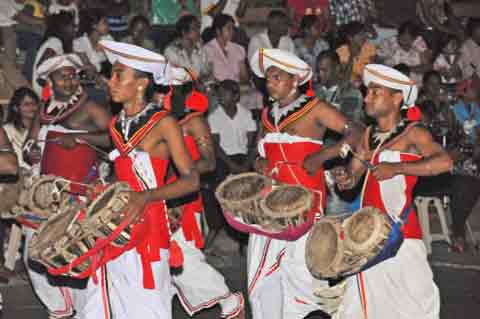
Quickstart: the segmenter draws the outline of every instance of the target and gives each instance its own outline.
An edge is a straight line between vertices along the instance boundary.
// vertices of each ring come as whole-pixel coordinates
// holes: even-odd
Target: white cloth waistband
[[[286,133],[274,132],[276,133],[268,133],[259,141],[258,146],[258,152],[261,157],[266,157],[264,146],[265,143],[278,144],[283,144],[306,143],[304,142],[323,145],[323,141],[310,138],[293,135]]]

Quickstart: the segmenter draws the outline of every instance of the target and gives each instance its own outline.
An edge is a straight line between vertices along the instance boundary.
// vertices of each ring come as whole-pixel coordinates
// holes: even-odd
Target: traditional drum
[[[312,193],[305,188],[300,186],[284,185],[275,188],[259,203],[265,217],[262,221],[262,227],[275,231],[282,231],[290,226],[297,227],[306,222],[307,217],[307,213],[312,209],[313,197]]]
[[[296,240],[307,232],[313,223],[315,216],[319,211],[319,197],[302,186],[277,184],[274,180],[256,173],[245,173],[229,177],[217,188],[216,195],[222,207],[227,222],[238,231],[257,234],[284,240]]]
[[[129,192],[131,190],[128,184],[119,182],[111,185],[92,202],[88,208],[85,221],[83,225],[87,232],[91,232],[100,238],[106,238],[111,236],[116,230],[120,233],[112,240],[111,244],[118,247],[121,247],[127,244],[131,238],[131,225],[127,225],[121,230],[117,228],[124,222],[122,213],[129,200]]]
[[[270,192],[272,188],[272,179],[256,173],[243,173],[229,177],[219,185],[216,192],[216,196],[223,210],[243,219],[244,222],[248,224],[261,224],[264,215],[261,210],[260,206],[260,202],[266,193]]]
[[[349,217],[326,217],[317,222],[308,236],[305,250],[307,267],[313,276],[318,279],[330,279],[349,276],[365,270],[378,263],[395,255],[403,241],[403,235],[400,230],[402,221],[394,221],[387,215],[372,207],[364,207]]]
[[[81,256],[94,246],[95,242],[95,238],[83,231],[81,225],[78,221],[81,207],[76,203],[66,199],[62,204],[61,211],[57,214],[52,216],[42,224],[31,240],[29,250],[29,258],[37,261],[49,268],[58,268],[68,266],[73,261]],[[91,263],[89,258],[83,261],[83,262],[69,268],[65,275],[77,276],[89,269]]]

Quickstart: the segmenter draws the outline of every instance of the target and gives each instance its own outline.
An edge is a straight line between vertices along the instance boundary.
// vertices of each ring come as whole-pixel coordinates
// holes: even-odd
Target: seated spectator
[[[432,134],[437,140],[439,143],[446,144],[445,138],[452,138],[456,131],[455,117],[450,108],[448,97],[445,90],[441,87],[441,77],[439,73],[435,71],[426,72],[423,78],[423,86],[418,99],[418,103],[421,107],[425,116],[429,118],[428,122],[430,123]]]
[[[329,0],[329,9],[331,21],[330,29],[335,30],[341,27],[341,26],[349,24],[353,22],[357,22],[368,26],[366,29],[370,29],[370,23],[372,19],[372,16],[374,16],[375,8],[373,1],[367,0]]]
[[[199,82],[205,80],[209,80],[212,74],[212,69],[207,54],[207,50],[201,45],[200,38],[200,24],[197,17],[190,15],[185,15],[178,20],[176,25],[178,36],[173,42],[168,45],[164,52],[165,57],[171,62],[179,66],[187,68],[195,72],[198,77],[201,78]]]
[[[267,18],[267,29],[253,36],[250,40],[248,47],[248,56],[249,60],[258,49],[263,48],[276,48],[295,53],[295,45],[288,33],[290,22],[288,16],[283,11],[277,10],[272,10]]]
[[[249,0],[200,0],[201,22],[201,31],[203,31],[207,28],[212,26],[212,23],[215,16],[222,13],[232,16],[235,22],[235,26],[238,27],[239,25],[238,18],[242,18],[245,14],[246,10],[248,6]]]
[[[52,15],[47,18],[47,28],[41,45],[37,52],[33,68],[32,87],[36,94],[42,98],[42,85],[38,80],[37,70],[39,65],[45,60],[53,56],[73,52],[73,42],[75,34],[75,27],[72,14],[67,12],[60,12],[62,13]]]
[[[131,19],[129,27],[129,34],[124,38],[120,41],[123,42],[133,44],[144,48],[153,51],[157,50],[153,42],[149,36],[151,30],[149,20],[145,16],[141,15],[137,15]]]
[[[330,17],[329,14],[329,0],[286,0],[286,10],[290,19],[294,22],[293,32],[292,34],[296,35],[299,30],[299,27],[304,16],[311,15],[316,17],[318,21],[316,24],[319,28],[318,32],[327,32]]]
[[[373,62],[376,56],[376,51],[375,46],[370,43],[367,39],[367,34],[364,25],[358,22],[353,22],[346,25],[342,26],[339,32],[343,40],[343,44],[336,51],[338,55],[347,80],[351,80],[357,87],[360,86],[362,76],[364,68],[366,65]]]
[[[329,49],[329,44],[321,37],[322,35],[321,26],[319,25],[320,21],[315,15],[305,15],[301,21],[300,28],[300,36],[294,40],[295,43],[297,56],[309,64],[313,71],[315,69],[316,63],[316,59],[319,53]]]
[[[333,105],[348,118],[359,121],[362,121],[364,116],[363,107],[363,97],[360,91],[352,85],[350,81],[343,80],[344,77],[341,74],[341,69],[340,60],[336,52],[332,50],[320,53],[317,58],[316,68],[318,76],[319,82],[315,89],[316,95],[325,101]]]
[[[238,82],[243,83],[248,83],[248,72],[245,57],[245,51],[243,47],[231,41],[232,39],[234,25],[234,21],[232,17],[224,14],[220,14],[215,17],[212,26],[215,32],[215,38],[206,44],[204,47],[207,54],[208,62],[212,65],[214,78],[218,81],[222,81],[228,79]]]
[[[461,69],[462,73],[462,78],[467,79],[471,78],[474,74],[478,77],[480,77],[480,18],[478,18],[469,20],[467,27],[467,33],[468,37],[461,46],[460,51],[459,65]]]
[[[457,93],[459,97],[458,101],[452,108],[455,119],[459,125],[463,134],[465,142],[471,144],[476,145],[480,135],[480,80],[475,77],[469,80],[465,80],[459,85],[459,89]]]
[[[453,84],[457,83],[461,78],[462,74],[458,64],[460,56],[459,48],[459,40],[454,37],[449,37],[446,43],[443,47],[440,53],[435,60],[433,65],[433,69],[438,72],[439,72],[442,78],[442,84],[446,85]]]
[[[30,81],[32,78],[32,73],[35,56],[38,48],[41,42],[42,33],[45,26],[45,18],[38,15],[33,4],[25,2],[22,4],[14,0],[5,0],[0,2],[0,28],[4,51],[10,61],[17,61],[17,49],[25,51],[25,60],[22,69],[23,75]]]
[[[74,25],[78,26],[80,21],[79,14],[79,9],[77,4],[75,0],[51,0],[48,10],[49,15],[53,15],[58,14],[64,11],[72,14],[74,19]]]
[[[130,11],[130,4],[128,0],[104,0],[106,3],[106,11],[108,24],[110,31],[111,36],[118,41],[128,35],[128,29],[129,25],[128,23]]]
[[[390,66],[393,66],[402,62],[411,68],[411,78],[415,80],[418,83],[422,83],[423,74],[432,69],[432,53],[424,40],[419,34],[417,26],[412,22],[408,21],[401,25],[398,31],[398,35],[394,36],[383,41],[380,45],[377,51],[378,59],[383,63]]]
[[[80,17],[79,33],[80,37],[76,38],[73,43],[73,49],[82,59],[84,64],[92,66],[94,72],[100,72],[102,64],[107,61],[107,59],[102,49],[98,45],[99,41],[103,39],[112,39],[109,35],[109,27],[106,14],[101,10],[97,9],[81,10]]]

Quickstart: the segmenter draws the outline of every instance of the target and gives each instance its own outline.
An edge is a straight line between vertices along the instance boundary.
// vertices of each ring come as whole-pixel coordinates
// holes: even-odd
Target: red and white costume
[[[203,209],[203,205],[201,197],[199,193],[196,199],[182,206],[183,215],[179,229],[173,233],[172,239],[176,241],[183,252],[184,262],[181,272],[172,276],[172,281],[174,290],[186,312],[191,316],[200,311],[214,306],[219,304],[222,310],[221,318],[232,318],[238,315],[244,306],[244,301],[241,293],[232,293],[226,284],[223,275],[206,262],[205,256],[201,250],[204,244],[200,224],[200,220]],[[184,135],[184,141],[191,156],[194,161],[200,160],[200,153],[192,135]],[[179,121],[180,125],[187,122],[193,116],[203,116],[202,112],[191,112]]]
[[[346,291],[343,301],[336,318],[367,318],[371,319],[390,318],[394,319],[407,318],[439,319],[440,305],[439,291],[433,280],[433,274],[428,263],[426,251],[423,243],[421,230],[416,212],[411,210],[402,229],[405,239],[396,256],[384,261],[357,275],[348,278]],[[362,207],[371,206],[375,207],[394,216],[399,216],[403,210],[412,204],[412,194],[417,178],[416,176],[397,175],[390,179],[378,182],[373,175],[367,172],[366,183],[362,197]],[[422,159],[417,155],[388,149],[388,142],[386,147],[379,150],[372,160],[372,164],[376,165],[383,162],[396,163],[415,161]],[[412,124],[404,129],[406,130],[415,125]]]
[[[142,216],[143,220],[135,225],[132,231],[132,238],[126,246],[121,248],[109,246],[104,250],[100,263],[104,265],[97,271],[98,285],[90,278],[86,290],[79,298],[82,305],[77,307],[77,314],[75,318],[147,318],[171,318],[171,294],[169,255],[170,243],[170,231],[167,218],[165,202],[161,201],[148,204]],[[167,113],[157,107],[147,106],[148,110],[143,118],[133,125],[130,133],[126,137],[122,132],[120,122],[114,118],[110,127],[111,135],[117,149],[110,155],[115,164],[115,170],[118,180],[127,182],[134,191],[142,191],[148,189],[154,189],[163,185],[170,160],[151,157],[148,153],[134,149],[148,133]]]
[[[294,241],[288,241],[273,239],[261,235],[250,234],[247,263],[249,300],[252,308],[253,318],[258,319],[282,318],[287,319],[303,318],[312,311],[321,310],[318,297],[313,295],[313,286],[314,280],[307,268],[305,262],[305,245],[307,234]],[[259,154],[268,160],[267,174],[284,183],[291,184],[299,184],[320,193],[323,208],[325,204],[325,186],[323,169],[319,170],[315,176],[310,176],[303,168],[303,162],[306,156],[319,151],[322,147],[322,142],[298,136],[293,136],[282,132],[287,126],[311,110],[318,103],[318,99],[301,96],[298,104],[275,125],[272,114],[274,110],[269,108],[265,108],[261,118],[267,133],[259,145]],[[328,282],[321,282],[319,286],[328,286]]]

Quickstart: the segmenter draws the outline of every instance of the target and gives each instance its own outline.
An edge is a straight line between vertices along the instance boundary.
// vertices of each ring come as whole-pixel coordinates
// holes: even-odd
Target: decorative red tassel
[[[407,119],[410,121],[420,121],[422,117],[422,113],[419,107],[415,106],[412,106],[408,108],[407,113]]]
[[[184,258],[183,253],[180,247],[176,241],[172,240],[170,244],[169,254],[169,265],[174,268],[177,268],[182,266],[184,261]]]
[[[170,86],[170,89],[168,93],[164,96],[163,101],[163,108],[168,111],[171,111],[172,107],[172,101],[171,103],[172,98],[173,90],[172,86]]]
[[[41,96],[42,94],[42,101],[47,102],[51,98],[52,94],[52,92],[50,84],[48,82],[43,86]]]
[[[306,95],[309,97],[314,97],[315,95],[315,90],[314,92],[313,87],[312,80],[309,80],[309,87],[306,92]]]
[[[199,112],[206,112],[208,108],[208,97],[205,95],[194,89],[193,89],[190,95],[189,95],[185,101],[185,105],[188,109]]]

